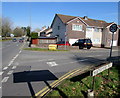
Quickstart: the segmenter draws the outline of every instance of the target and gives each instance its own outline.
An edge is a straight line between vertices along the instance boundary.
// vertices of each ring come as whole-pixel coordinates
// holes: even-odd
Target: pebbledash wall
[[[85,38],[85,34],[86,30],[85,28],[86,28],[85,24],[84,24],[78,19],[76,19],[72,21],[66,25],[66,30],[67,40],[70,44],[74,44],[72,43],[77,40],[79,38]],[[73,30],[73,26],[72,28],[73,25],[81,25],[82,26],[82,30],[81,31]]]

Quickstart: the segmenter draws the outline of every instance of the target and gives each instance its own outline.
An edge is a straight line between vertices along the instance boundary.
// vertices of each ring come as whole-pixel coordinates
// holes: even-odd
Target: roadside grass
[[[8,41],[13,39],[0,39],[0,41]]]
[[[67,50],[58,50],[60,49],[54,50],[50,50],[46,48],[24,48],[24,50],[28,50],[35,51],[69,51]]]
[[[89,72],[85,74],[84,74],[68,79],[65,80],[57,87],[51,92],[46,95],[48,97],[56,96],[60,96],[64,98],[64,97],[68,96],[66,97],[73,96],[81,96],[86,97],[87,95],[87,91],[88,89],[92,89],[93,85],[92,83],[93,79],[93,77],[89,76]],[[108,78],[108,70],[106,70],[99,74],[95,76],[95,84],[94,88],[95,96],[120,96],[120,92],[119,83],[120,85],[119,76],[118,69],[117,69],[114,67],[113,66],[110,70],[109,81]]]

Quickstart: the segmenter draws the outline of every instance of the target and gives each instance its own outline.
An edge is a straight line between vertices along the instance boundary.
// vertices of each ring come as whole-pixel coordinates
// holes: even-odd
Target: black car
[[[23,40],[24,39],[19,39],[19,43],[20,41],[22,44]]]
[[[12,41],[15,42],[18,40],[15,38],[13,38]]]
[[[90,49],[92,47],[92,43],[91,39],[81,39],[77,40],[74,44],[71,45],[74,46],[79,46],[79,49],[81,49],[85,48]]]

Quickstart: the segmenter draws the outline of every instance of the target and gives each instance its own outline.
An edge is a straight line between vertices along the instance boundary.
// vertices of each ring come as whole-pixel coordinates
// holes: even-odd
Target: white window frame
[[[94,28],[94,32],[100,32],[100,29],[98,28]]]
[[[72,30],[75,31],[82,31],[82,25],[76,24],[72,24]]]
[[[91,27],[86,27],[86,31],[88,32],[92,32],[93,30],[93,28]]]

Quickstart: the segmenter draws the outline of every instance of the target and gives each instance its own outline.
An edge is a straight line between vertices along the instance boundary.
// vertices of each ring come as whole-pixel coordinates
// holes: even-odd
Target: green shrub
[[[31,38],[38,38],[38,33],[34,32],[31,33]]]

